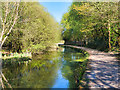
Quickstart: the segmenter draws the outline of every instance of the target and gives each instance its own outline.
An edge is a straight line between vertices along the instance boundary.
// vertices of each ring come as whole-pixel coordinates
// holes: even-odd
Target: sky
[[[64,13],[66,13],[68,11],[69,7],[71,4],[71,2],[40,2],[40,4],[47,8],[48,12],[54,17],[56,21],[60,23],[61,20]]]

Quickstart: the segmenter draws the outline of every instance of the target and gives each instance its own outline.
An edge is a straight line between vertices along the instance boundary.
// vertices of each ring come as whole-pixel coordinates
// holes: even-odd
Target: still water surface
[[[80,78],[81,79],[83,71],[82,63],[80,62],[76,62],[75,60],[79,59],[83,59],[86,57],[83,51],[76,49],[66,47],[62,48],[61,46],[60,50],[53,52],[49,52],[39,55],[34,55],[31,62],[30,62],[26,64],[21,62],[21,63],[14,62],[10,63],[12,62],[7,63],[3,62],[3,67],[2,71],[6,78],[13,88],[73,88],[78,87],[79,83]]]

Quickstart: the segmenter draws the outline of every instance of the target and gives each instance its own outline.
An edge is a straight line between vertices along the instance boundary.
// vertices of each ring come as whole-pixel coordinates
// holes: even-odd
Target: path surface
[[[119,88],[120,90],[120,68],[119,64],[120,64],[116,57],[115,56],[108,53],[103,52],[88,48],[76,46],[66,45],[67,46],[73,47],[76,48],[82,49],[86,51],[90,54],[89,61],[85,75],[83,76],[84,80],[82,82],[81,86],[83,87],[98,88],[117,88],[117,89]]]

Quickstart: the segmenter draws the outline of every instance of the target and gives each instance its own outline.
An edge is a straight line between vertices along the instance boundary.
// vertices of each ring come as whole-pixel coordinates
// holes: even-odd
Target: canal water
[[[25,63],[25,61],[24,61],[20,63],[19,61],[19,63],[13,60],[7,60],[10,62],[5,62],[5,59],[3,62],[2,71],[6,78],[13,88],[74,88],[78,87],[83,74],[85,69],[86,59],[87,56],[85,52],[81,50],[71,48],[67,47],[59,47],[61,48],[57,51],[46,52],[46,53],[38,55],[34,55],[31,61],[29,59],[29,62]],[[85,60],[84,62],[80,62],[79,60]],[[8,87],[6,82],[3,83]]]

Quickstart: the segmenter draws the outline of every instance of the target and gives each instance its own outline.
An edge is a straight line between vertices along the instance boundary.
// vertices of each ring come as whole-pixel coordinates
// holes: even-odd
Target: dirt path
[[[68,46],[76,48],[82,49],[86,51],[90,54],[89,61],[85,75],[83,76],[83,80],[81,86],[84,87],[99,88],[119,88],[120,90],[120,71],[119,60],[117,60],[115,56],[108,53],[102,52],[92,49],[83,47],[76,46],[66,45]]]

